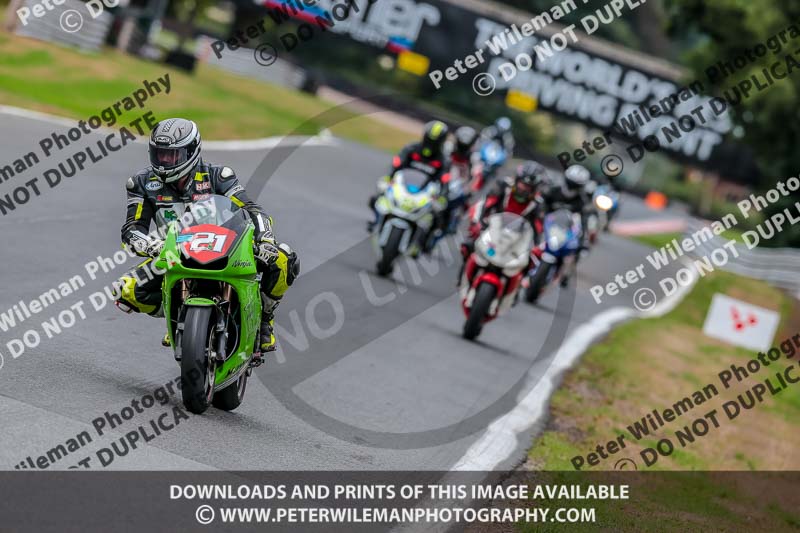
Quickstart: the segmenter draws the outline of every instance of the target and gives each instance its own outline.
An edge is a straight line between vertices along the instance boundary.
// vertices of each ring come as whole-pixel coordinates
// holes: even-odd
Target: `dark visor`
[[[158,147],[150,146],[150,161],[153,166],[160,167],[167,169],[178,167],[188,161],[191,156],[190,150],[191,146],[176,148]]]

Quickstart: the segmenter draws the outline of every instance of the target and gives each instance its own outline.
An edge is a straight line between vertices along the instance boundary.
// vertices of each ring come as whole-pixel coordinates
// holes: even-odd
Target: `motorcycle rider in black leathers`
[[[463,166],[469,172],[471,163],[471,157],[475,149],[475,145],[479,137],[478,131],[468,126],[462,126],[457,129],[454,134],[454,141],[450,152],[451,166]],[[461,177],[467,181],[471,174],[467,172]]]
[[[583,165],[572,165],[566,169],[562,183],[549,188],[543,195],[546,211],[550,212],[563,207],[581,215],[582,229],[586,229],[586,214],[593,204],[591,198],[587,192],[586,187],[591,179],[591,173]],[[582,231],[581,238],[582,246],[586,238],[586,232]]]
[[[299,262],[296,255],[288,245],[277,243],[272,230],[272,221],[262,208],[250,199],[231,168],[207,163],[201,159],[201,139],[197,125],[192,121],[180,118],[160,121],[152,131],[149,143],[150,165],[127,180],[127,216],[121,231],[123,245],[131,248],[137,255],[148,257],[132,274],[121,279],[121,295],[116,304],[124,312],[141,312],[155,316],[162,316],[162,277],[152,272],[153,259],[158,257],[164,245],[161,235],[165,232],[170,221],[177,219],[186,207],[215,195],[225,195],[234,204],[248,212],[255,226],[254,250],[257,260],[257,269],[261,273],[262,313],[258,361],[263,353],[275,350],[275,339],[273,331],[274,313],[283,295],[299,273]],[[151,223],[155,223],[158,231],[149,234]],[[169,346],[166,336],[162,344]]]
[[[594,207],[591,195],[586,191],[591,179],[591,172],[582,165],[572,165],[565,170],[563,182],[550,188],[543,195],[545,211],[549,213],[557,209],[565,208],[572,212],[580,215],[581,224],[580,251],[575,257],[575,265],[588,250],[587,241],[588,237],[587,224],[588,214]],[[562,286],[566,286],[570,277],[565,275],[562,279]]]
[[[379,196],[384,192],[391,182],[392,176],[396,171],[407,168],[418,170],[429,176],[429,182],[434,181],[443,184],[442,192],[436,200],[438,205],[437,212],[437,220],[434,226],[435,229],[443,229],[444,221],[444,211],[447,206],[447,196],[444,187],[448,179],[449,161],[444,149],[449,130],[447,125],[440,121],[432,121],[426,124],[422,140],[405,146],[398,155],[394,156],[390,173],[379,180],[377,184],[378,192],[369,199],[369,205],[374,214],[374,220],[368,223],[367,228],[371,232],[378,220],[378,214],[374,206]]]
[[[446,151],[449,155],[449,171],[444,180],[447,187],[448,205],[443,217],[447,224],[449,232],[455,232],[458,220],[461,214],[465,210],[471,198],[472,168],[471,157],[474,151],[476,142],[479,136],[476,130],[468,126],[461,126],[454,132],[452,142],[448,144]]]

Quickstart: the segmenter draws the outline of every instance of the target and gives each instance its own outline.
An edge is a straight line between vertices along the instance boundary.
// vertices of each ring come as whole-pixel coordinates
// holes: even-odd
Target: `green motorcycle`
[[[176,220],[170,223],[162,252],[156,260],[155,269],[165,272],[162,292],[169,340],[181,369],[183,402],[188,410],[197,414],[205,412],[210,405],[229,411],[238,407],[243,399],[248,379],[255,365],[253,354],[257,349],[261,312],[260,279],[253,250],[254,225],[245,211],[223,196],[209,195],[208,199],[192,204],[180,218],[185,228]]]

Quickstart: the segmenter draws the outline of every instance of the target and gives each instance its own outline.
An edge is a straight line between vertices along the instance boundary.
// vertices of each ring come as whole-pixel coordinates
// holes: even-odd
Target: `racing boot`
[[[259,335],[260,335],[258,348],[260,350],[254,354],[253,366],[260,366],[263,362],[263,355],[276,350],[276,339],[274,333],[274,313],[281,301],[275,300],[262,293],[262,317]]]
[[[115,302],[115,306],[121,311],[127,314],[136,313],[144,313],[155,318],[164,318],[163,306],[160,302],[158,305],[144,303],[138,300],[136,296],[136,279],[128,276],[123,276],[120,280],[120,296]],[[168,332],[161,340],[162,347],[170,347]]]
[[[144,313],[153,316],[157,316],[161,309],[161,305],[151,305],[139,301],[136,296],[136,279],[128,276],[123,276],[119,281],[119,296],[115,303],[116,307],[127,314],[134,313]]]

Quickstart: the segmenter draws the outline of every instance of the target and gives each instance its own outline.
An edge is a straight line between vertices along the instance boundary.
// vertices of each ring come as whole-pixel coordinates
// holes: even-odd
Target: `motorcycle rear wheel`
[[[213,406],[221,410],[230,411],[234,410],[242,403],[246,389],[248,376],[248,372],[246,369],[236,382],[219,391],[214,394],[212,402]]]
[[[469,315],[463,327],[463,337],[468,340],[474,340],[481,332],[483,322],[487,315],[490,307],[495,298],[497,290],[495,286],[488,283],[483,283],[476,289],[476,294],[471,307]]]

